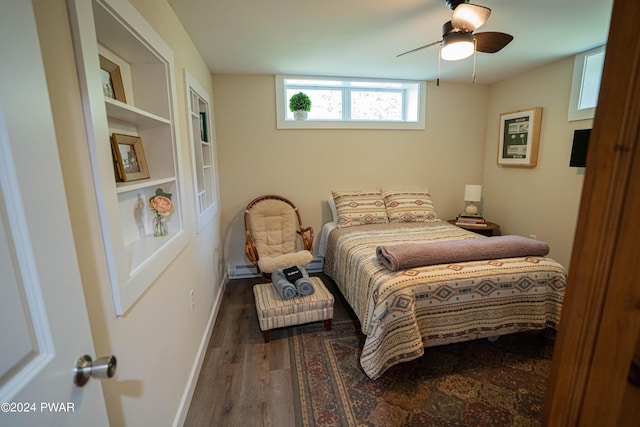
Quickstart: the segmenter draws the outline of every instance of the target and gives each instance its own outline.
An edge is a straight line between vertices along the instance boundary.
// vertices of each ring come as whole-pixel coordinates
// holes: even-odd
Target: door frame
[[[637,0],[614,0],[600,94],[591,139],[573,250],[570,264],[567,287],[544,406],[543,425],[556,426],[585,426],[618,425],[625,415],[622,404],[627,383],[626,379],[640,329],[640,287],[638,283],[640,264],[637,259],[640,209],[640,151],[637,146],[640,139],[640,37],[635,36],[640,16]]]

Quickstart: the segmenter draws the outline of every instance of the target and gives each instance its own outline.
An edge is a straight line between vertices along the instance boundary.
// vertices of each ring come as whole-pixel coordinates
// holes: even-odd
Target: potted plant
[[[294,113],[294,118],[297,120],[306,120],[307,115],[311,108],[311,101],[308,95],[302,92],[298,92],[300,93],[295,94],[290,98],[289,105],[290,111]]]

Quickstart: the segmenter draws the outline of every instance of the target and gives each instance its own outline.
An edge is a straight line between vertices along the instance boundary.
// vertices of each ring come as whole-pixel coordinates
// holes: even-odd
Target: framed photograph
[[[535,167],[537,163],[540,134],[541,125],[542,107],[536,107],[528,110],[520,110],[508,113],[500,114],[500,120],[499,141],[497,165]]]
[[[126,103],[125,91],[119,66],[101,55],[99,55],[102,86],[104,96],[113,99]]]
[[[113,133],[111,141],[116,168],[120,179],[125,182],[149,178],[150,177],[143,149],[141,137]]]

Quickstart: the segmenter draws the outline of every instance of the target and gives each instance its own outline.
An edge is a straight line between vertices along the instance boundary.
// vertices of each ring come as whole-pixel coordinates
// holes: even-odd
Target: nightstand
[[[487,222],[486,226],[462,225],[456,224],[456,219],[452,219],[447,221],[449,223],[457,226],[466,230],[474,232],[487,236],[492,236],[498,234],[501,227],[497,224],[492,222]]]

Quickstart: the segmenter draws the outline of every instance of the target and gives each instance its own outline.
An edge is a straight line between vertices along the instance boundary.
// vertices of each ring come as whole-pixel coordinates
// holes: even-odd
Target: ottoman
[[[330,330],[333,311],[334,297],[327,289],[319,277],[310,277],[315,289],[313,294],[299,297],[288,300],[283,300],[272,283],[266,283],[255,285],[253,289],[260,328],[263,333],[264,340],[267,344],[270,339],[270,330],[272,329],[324,320],[326,330]]]

